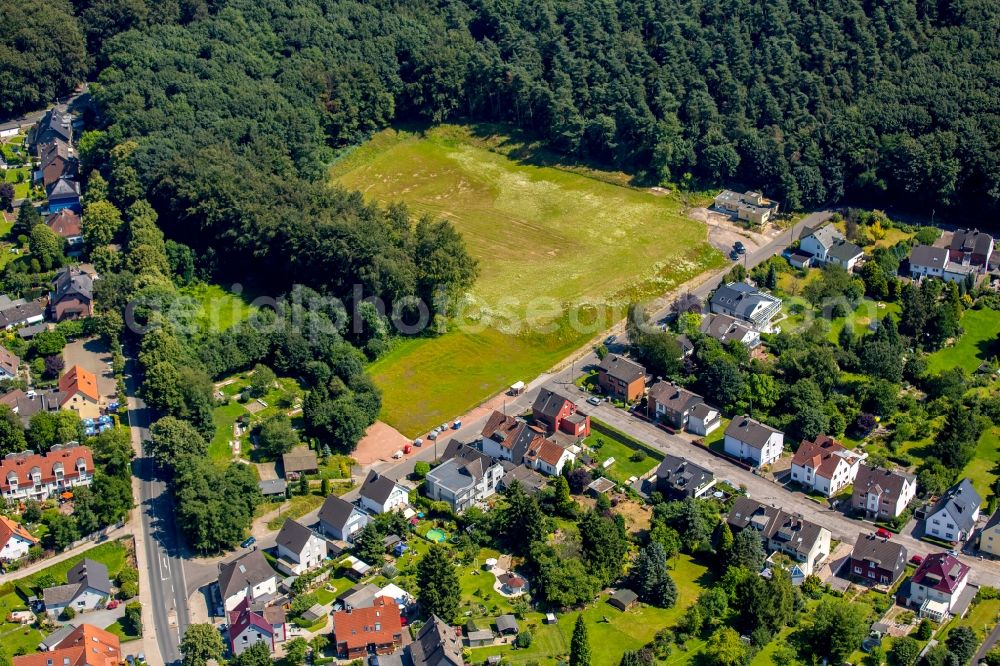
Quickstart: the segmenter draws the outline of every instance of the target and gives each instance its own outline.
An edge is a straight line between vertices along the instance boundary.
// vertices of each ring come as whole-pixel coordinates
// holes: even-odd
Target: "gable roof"
[[[601,362],[598,369],[609,376],[629,384],[645,377],[645,368],[641,365],[631,360],[616,354],[608,354]]]
[[[493,411],[482,431],[483,438],[492,440],[511,452],[512,461],[516,464],[520,464],[528,448],[534,440],[541,437],[540,431],[533,429],[525,421],[505,415],[498,411]]]
[[[20,364],[20,358],[2,346],[0,348],[0,366],[8,375],[16,375]]]
[[[0,311],[0,327],[6,328],[27,322],[29,319],[43,317],[45,310],[44,299],[15,302]],[[36,325],[44,328],[44,324],[40,322]]]
[[[426,476],[439,485],[455,492],[459,491],[482,479],[488,470],[496,464],[491,457],[465,444],[458,443],[455,447],[451,441],[445,453],[445,461],[430,471]]]
[[[909,260],[911,266],[919,266],[933,268],[944,268],[948,261],[948,250],[944,248],[922,245],[917,245],[911,251]]]
[[[314,535],[313,531],[304,525],[293,519],[288,519],[283,525],[277,536],[277,543],[294,553],[301,553],[305,548],[310,540]]]
[[[837,241],[829,250],[828,254],[832,257],[841,261],[847,262],[863,254],[862,248],[855,244],[845,240]]]
[[[733,340],[741,342],[754,330],[744,322],[729,315],[721,314],[709,314],[703,318],[699,327],[700,331],[723,343],[727,343]]]
[[[712,413],[719,414],[719,410],[716,408],[711,406],[704,402],[701,402],[694,406],[691,411],[691,416],[695,417],[701,420],[707,419]]]
[[[230,562],[221,565],[218,582],[224,600],[244,590],[276,577],[276,573],[267,562],[260,550],[253,550],[241,556]]]
[[[24,526],[16,522],[5,516],[0,516],[0,550],[13,538],[17,537],[27,541],[33,544],[37,543],[38,539],[31,535]]]
[[[462,652],[462,643],[454,630],[436,615],[432,616],[419,631],[415,640],[410,646],[410,656],[415,666],[464,666],[464,660]]]
[[[807,555],[818,540],[824,528],[816,524],[777,508],[746,497],[738,497],[727,517],[727,521],[733,528],[742,529],[751,526],[761,532],[762,537],[765,541],[774,540],[785,542],[796,552]]]
[[[74,365],[65,374],[61,376],[58,383],[59,391],[64,394],[62,405],[67,402],[78,393],[96,402],[101,398],[97,386],[97,380],[94,374],[78,365]]]
[[[828,250],[839,241],[844,241],[845,237],[836,227],[833,223],[827,222],[815,228],[803,230],[800,239],[811,237],[815,238],[819,243]]]
[[[80,187],[78,182],[64,177],[61,177],[47,188],[47,195],[50,200],[54,199],[73,198],[78,199],[80,196]]]
[[[533,441],[526,454],[526,458],[541,460],[551,466],[555,467],[567,450],[548,439],[542,438],[538,438]]]
[[[67,582],[79,584],[98,591],[106,595],[110,595],[112,590],[108,569],[105,564],[86,557],[70,569],[67,575]]]
[[[59,236],[65,238],[77,237],[81,235],[81,217],[69,208],[64,208],[46,218],[46,225]]]
[[[965,578],[970,568],[952,555],[945,553],[935,553],[927,556],[914,573],[910,584],[919,584],[949,594],[953,593]]]
[[[959,229],[954,232],[950,246],[951,250],[985,255],[989,251],[993,238],[988,234],[981,232],[977,229],[968,230],[964,229]]]
[[[368,475],[359,492],[360,496],[365,497],[381,505],[386,503],[397,486],[395,482],[388,477],[371,470]]]
[[[319,512],[318,516],[320,521],[342,529],[346,526],[353,512],[361,513],[355,506],[338,496],[334,495],[330,495],[325,500]]]
[[[337,645],[346,644],[348,650],[362,648],[371,644],[382,645],[392,643],[397,635],[401,636],[402,630],[399,608],[395,601],[388,597],[383,596],[375,598],[372,607],[356,608],[350,611],[338,611],[333,614],[333,631]]]
[[[8,490],[12,479],[17,481],[19,487],[33,484],[31,477],[33,472],[37,471],[43,484],[55,481],[57,469],[61,468],[65,478],[74,478],[78,477],[77,466],[82,464],[88,473],[95,471],[92,453],[88,447],[79,445],[70,446],[56,445],[47,454],[36,454],[30,451],[6,455],[0,463],[0,489]]]
[[[648,390],[648,399],[653,400],[671,414],[681,414],[690,410],[696,405],[704,401],[703,397],[695,393],[668,381],[659,381]]]
[[[655,473],[658,482],[662,481],[678,489],[696,488],[700,487],[705,483],[714,479],[714,474],[709,470],[678,456],[667,454],[658,467]]]
[[[517,481],[527,494],[533,494],[539,492],[547,484],[548,480],[538,472],[531,468],[525,465],[512,465],[512,463],[508,463],[511,467],[507,470],[500,483],[503,488],[509,488],[514,481]]]
[[[39,123],[36,141],[40,143],[51,141],[57,138],[67,142],[72,142],[73,135],[72,120],[72,115],[55,107],[53,107],[46,115],[41,124]]]
[[[990,517],[983,529],[984,532],[992,529],[997,526],[1000,522],[1000,508],[998,508]]]
[[[265,609],[258,611],[252,610],[249,598],[245,598],[228,614],[230,625],[230,634],[234,640],[248,629],[252,627],[270,637],[274,633],[273,624],[283,624],[284,619],[280,617],[281,622],[271,622],[280,618],[272,615],[271,619],[265,618]]]
[[[552,421],[560,413],[566,403],[574,404],[572,400],[564,395],[552,389],[543,387],[539,392],[534,401],[532,407],[532,415],[541,415]]]
[[[793,465],[812,468],[821,476],[825,478],[830,478],[842,459],[846,460],[849,464],[856,460],[856,456],[829,436],[820,435],[813,441],[803,440],[794,455],[792,461]]]
[[[57,648],[49,651],[13,657],[13,666],[118,666],[123,660],[118,637],[107,631],[88,624],[82,624],[76,627],[70,627],[71,631],[62,639],[53,638],[54,634],[47,638],[45,642],[51,648],[50,638]]]
[[[282,455],[282,465],[285,474],[305,472],[317,469],[318,463],[316,452],[305,446],[299,446],[289,452]]]
[[[873,493],[880,495],[884,493],[894,496],[901,495],[905,484],[914,484],[916,477],[910,474],[869,466],[863,463],[859,467],[854,483],[854,495]]]
[[[880,568],[890,571],[899,572],[904,568],[908,555],[907,549],[900,544],[877,536],[873,534],[860,535],[852,551],[851,558],[859,562],[868,561],[874,563]]]
[[[759,449],[764,446],[773,433],[782,434],[777,430],[755,420],[746,415],[733,418],[725,431],[725,435],[732,437],[753,447]]]
[[[74,267],[68,267],[61,270],[54,279],[54,288],[50,300],[53,304],[66,298],[77,296],[87,301],[93,300],[93,280],[91,276]]]
[[[944,493],[928,514],[928,518],[944,510],[951,516],[962,530],[968,532],[974,527],[976,521],[973,516],[975,512],[982,504],[982,500],[968,478],[963,478]]]

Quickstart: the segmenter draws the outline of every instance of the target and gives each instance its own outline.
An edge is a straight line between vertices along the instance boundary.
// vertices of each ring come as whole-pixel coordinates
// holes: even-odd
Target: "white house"
[[[335,495],[329,495],[319,511],[320,531],[331,538],[348,542],[353,541],[354,535],[366,526],[369,521],[369,516],[352,504]]]
[[[970,568],[948,553],[935,553],[927,556],[911,577],[909,604],[920,608],[920,615],[938,621],[944,620],[944,614],[952,612],[956,602],[968,583],[968,575]]]
[[[832,264],[840,266],[849,271],[853,269],[863,256],[863,250],[858,246],[847,241],[841,232],[831,223],[826,223],[812,230],[805,230],[800,239],[800,250],[811,255],[811,262],[815,264]]]
[[[221,597],[224,601],[224,608],[227,613],[234,610],[243,600],[248,598],[252,601],[273,596],[277,593],[277,575],[259,550],[253,550],[230,562],[220,565],[218,584]]]
[[[20,524],[5,516],[0,516],[0,560],[7,561],[15,561],[25,556],[31,547],[37,543],[38,539],[33,536]]]
[[[43,597],[46,613],[53,617],[57,617],[68,607],[72,607],[76,613],[95,609],[113,594],[107,566],[102,563],[88,559],[83,559],[67,572],[67,584],[43,589]]]
[[[690,432],[701,436],[705,436],[717,429],[721,424],[721,416],[719,410],[703,402],[694,407],[690,413],[687,427]]]
[[[852,499],[852,508],[857,512],[863,512],[867,518],[886,520],[899,517],[916,495],[916,477],[912,475],[868,466],[861,463],[854,481]]]
[[[575,460],[575,455],[569,450],[548,439],[542,438],[537,438],[528,449],[524,458],[525,463],[537,471],[550,476],[560,475],[565,464],[570,461]]]
[[[474,505],[479,504],[495,493],[499,484],[505,473],[503,466],[493,458],[465,444],[461,444],[452,440],[443,457],[445,461],[427,474],[425,480],[425,493],[431,500],[447,502],[455,512],[461,512]]]
[[[767,331],[771,321],[781,310],[781,299],[760,291],[746,282],[730,282],[719,287],[712,296],[709,302],[711,312],[717,314],[724,314],[749,323],[759,331]]]
[[[766,549],[772,552],[781,552],[797,562],[803,573],[808,576],[816,572],[829,555],[832,535],[829,530],[804,519],[800,516],[746,497],[738,497],[727,517],[727,521],[733,531],[737,532],[746,529],[756,529],[760,534]]]
[[[277,537],[277,567],[284,573],[291,575],[299,575],[321,564],[327,554],[327,547],[325,541],[310,529],[295,520],[289,519],[283,525]]]
[[[252,608],[249,599],[244,599],[228,614],[230,647],[234,655],[238,656],[253,645],[257,643],[265,643],[272,654],[275,650],[276,644],[285,640],[287,635],[285,610],[280,606],[268,606],[261,609]]]
[[[360,490],[359,494],[362,508],[374,514],[384,513],[396,509],[401,509],[407,506],[409,493],[407,488],[372,470],[367,477]]]
[[[968,479],[964,478],[943,494],[935,505],[928,511],[925,523],[925,532],[930,535],[951,542],[964,541],[972,535],[979,516],[982,500]]]
[[[38,454],[28,451],[7,455],[0,462],[0,494],[5,500],[14,501],[32,499],[43,501],[80,485],[89,485],[93,479],[94,465],[92,453],[88,447],[75,445],[56,445],[47,454]]]
[[[822,435],[812,442],[806,440],[801,443],[792,460],[791,473],[792,479],[802,485],[827,497],[835,496],[843,489],[854,482],[861,463],[867,454],[857,454],[845,448],[829,437]]]
[[[780,457],[783,447],[783,433],[744,415],[733,419],[726,428],[724,440],[724,449],[726,453],[739,459],[749,461],[756,467],[761,467],[772,463]]]

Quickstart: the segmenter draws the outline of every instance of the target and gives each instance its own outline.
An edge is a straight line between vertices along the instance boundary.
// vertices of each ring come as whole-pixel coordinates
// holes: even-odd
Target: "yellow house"
[[[79,366],[73,366],[59,379],[59,390],[60,394],[59,403],[61,409],[70,409],[77,412],[81,419],[94,419],[100,416],[100,394],[98,390],[96,376],[92,373]]]
[[[979,549],[984,552],[996,556],[1000,556],[1000,509],[998,509],[990,518],[980,535]]]

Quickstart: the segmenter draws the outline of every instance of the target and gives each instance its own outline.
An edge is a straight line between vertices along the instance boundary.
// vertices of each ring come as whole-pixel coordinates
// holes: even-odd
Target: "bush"
[[[418,479],[424,479],[431,468],[429,463],[425,461],[417,461],[414,466],[414,477]]]
[[[524,631],[519,633],[514,642],[515,646],[519,648],[527,648],[531,646],[532,640],[532,634],[528,631]]]
[[[60,615],[60,619],[67,621],[72,620],[76,615],[75,609],[70,606],[66,606]]]
[[[130,582],[122,583],[119,586],[119,599],[126,600],[138,596],[139,587],[137,582]]]
[[[647,457],[647,455],[643,450],[637,449],[631,454],[630,459],[631,461],[636,463],[644,461]]]
[[[914,635],[918,640],[923,641],[929,640],[933,634],[934,628],[929,619],[923,618],[915,630]]]

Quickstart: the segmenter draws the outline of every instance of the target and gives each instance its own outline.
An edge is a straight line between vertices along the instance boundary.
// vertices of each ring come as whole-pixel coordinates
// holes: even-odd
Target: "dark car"
[[[250,547],[256,543],[256,538],[252,536],[245,540],[241,543],[241,547],[246,548]]]
[[[734,249],[737,254],[743,254],[747,251],[743,243],[738,241],[734,243]]]

